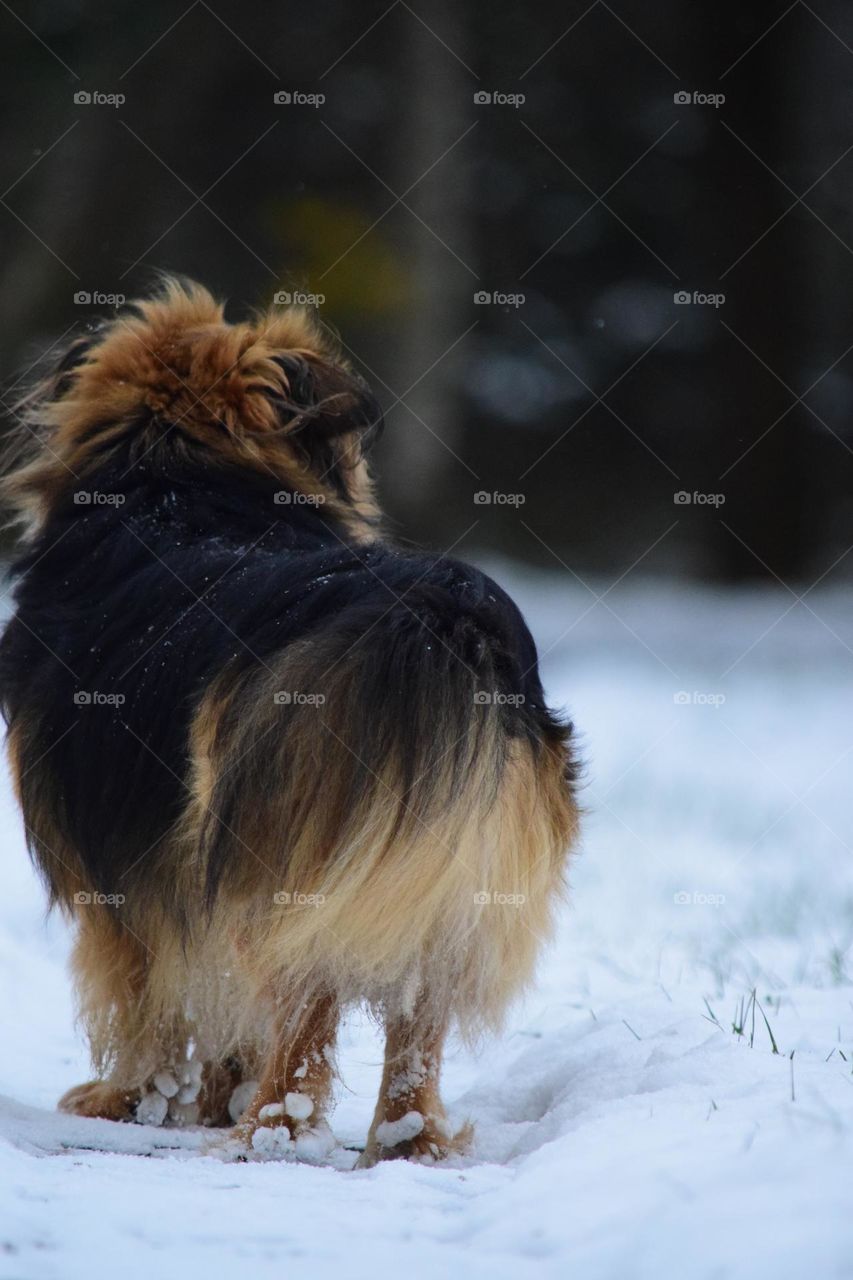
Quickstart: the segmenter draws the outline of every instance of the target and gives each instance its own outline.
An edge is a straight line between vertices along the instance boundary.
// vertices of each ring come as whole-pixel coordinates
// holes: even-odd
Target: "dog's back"
[[[576,823],[568,729],[545,707],[531,635],[507,594],[483,574],[448,558],[400,553],[382,539],[363,451],[379,410],[315,326],[298,313],[228,327],[207,294],[171,286],[163,296],[74,349],[25,409],[43,447],[11,477],[9,491],[31,518],[31,540],[18,567],[17,612],[0,646],[0,688],[30,847],[55,899],[80,923],[76,966],[96,1059],[114,1087],[134,1096],[193,1044],[207,1065],[241,1060],[271,1077],[251,1121],[288,1080],[281,1045],[331,1039],[330,1023],[345,1003],[365,998],[385,1019],[398,1053],[424,1052],[454,1017],[465,1033],[498,1023],[510,997],[530,976],[539,942],[547,935]],[[394,1118],[389,1096],[374,1128]]]

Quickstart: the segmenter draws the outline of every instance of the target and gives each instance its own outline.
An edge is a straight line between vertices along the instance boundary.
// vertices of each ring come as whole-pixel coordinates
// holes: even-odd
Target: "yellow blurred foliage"
[[[384,225],[373,227],[374,217],[361,208],[313,198],[292,201],[274,213],[273,233],[285,243],[283,253],[288,263],[280,283],[325,295],[327,309],[336,315],[350,314],[385,316],[396,313],[413,300],[413,280],[396,247],[383,235]]]

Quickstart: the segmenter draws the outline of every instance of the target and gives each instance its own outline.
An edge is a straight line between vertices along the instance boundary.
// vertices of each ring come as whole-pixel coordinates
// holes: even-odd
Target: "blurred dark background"
[[[499,6],[485,0],[261,5],[11,0],[0,7],[2,162],[0,319],[5,396],[39,353],[111,307],[96,295],[133,295],[150,288],[157,269],[186,273],[229,299],[230,315],[296,289],[322,296],[321,315],[340,335],[387,408],[387,430],[376,458],[385,502],[400,538],[617,577],[632,568],[725,581],[843,579],[853,503],[853,7],[838,0],[769,4],[622,0]]]

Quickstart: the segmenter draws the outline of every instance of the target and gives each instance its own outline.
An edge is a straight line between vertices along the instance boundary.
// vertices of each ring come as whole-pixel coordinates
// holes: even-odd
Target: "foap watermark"
[[[324,504],[326,500],[325,495],[319,494],[307,494],[296,491],[284,490],[274,493],[274,504],[279,505],[293,505],[320,506]]]
[[[122,506],[126,500],[126,496],[121,493],[107,492],[95,490],[76,490],[73,495],[73,501],[75,505],[86,506]]]
[[[326,295],[322,293],[316,293],[297,290],[292,291],[284,290],[275,291],[273,299],[274,305],[289,306],[293,305],[302,306],[319,307],[325,304]]]
[[[120,906],[124,904],[127,898],[124,894],[107,894],[96,891],[79,891],[74,894],[74,903],[79,906],[86,905],[99,905]]]
[[[708,93],[701,91],[695,90],[693,91],[676,91],[673,95],[673,101],[675,105],[690,105],[711,106],[718,110],[726,102],[726,95],[722,93]]]
[[[726,899],[724,894],[707,892],[695,890],[691,891],[682,890],[675,893],[673,900],[676,905],[691,905],[720,907],[725,904]]]
[[[474,505],[516,506],[520,508],[526,501],[526,495],[522,493],[510,493],[499,491],[476,491],[473,496]]]
[[[474,92],[473,97],[474,104],[479,106],[486,105],[508,106],[517,109],[526,102],[526,95],[522,93],[509,93],[498,90],[487,91],[481,90]]]
[[[290,91],[276,91],[273,95],[273,101],[275,105],[286,105],[309,106],[316,109],[326,103],[326,95],[318,92],[308,93],[297,90]]]
[[[116,109],[122,106],[126,101],[126,96],[121,93],[107,93],[96,91],[77,90],[73,96],[74,105],[86,105],[109,106]]]
[[[97,691],[77,690],[73,696],[73,704],[79,706],[101,706],[122,707],[126,701],[126,695],[119,693],[108,693]]]
[[[510,893],[486,891],[479,891],[474,893],[473,898],[475,904],[483,906],[488,905],[517,907],[523,906],[527,899],[525,894],[519,893]]]
[[[478,290],[473,294],[473,300],[476,305],[492,305],[510,307],[517,309],[524,305],[526,300],[526,294],[518,292],[509,292]]]
[[[726,303],[726,295],[722,293],[706,293],[699,290],[679,290],[674,292],[673,297],[674,304],[681,305],[711,306],[717,309]]]
[[[690,492],[681,490],[673,493],[673,501],[675,505],[684,506],[689,505],[721,507],[727,499],[723,493],[707,493],[696,491]]]
[[[278,891],[273,894],[273,900],[276,905],[293,906],[306,906],[318,908],[325,904],[326,896],[321,893],[306,893],[282,891]]]
[[[683,690],[673,694],[673,701],[675,705],[711,706],[715,709],[719,709],[726,701],[726,695],[718,692],[689,691]]]
[[[475,705],[518,706],[524,705],[526,700],[525,695],[521,694],[505,693],[495,690],[491,691],[479,690],[475,692],[473,700]]]
[[[119,293],[114,293],[99,291],[78,290],[74,293],[73,298],[74,305],[93,306],[109,306],[118,308],[124,305],[126,301],[126,295]]]
[[[323,706],[327,700],[325,694],[296,691],[279,690],[274,693],[273,698],[274,703],[278,705],[311,706]]]

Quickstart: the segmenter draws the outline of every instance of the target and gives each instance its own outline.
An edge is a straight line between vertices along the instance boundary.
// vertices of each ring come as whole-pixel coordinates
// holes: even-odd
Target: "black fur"
[[[507,731],[536,743],[569,735],[544,704],[532,638],[511,599],[484,574],[452,559],[400,552],[381,542],[357,547],[320,507],[276,501],[277,483],[177,452],[135,462],[120,455],[86,478],[86,490],[113,498],[82,505],[70,494],[53,512],[36,540],[15,566],[17,610],[0,644],[0,702],[9,725],[30,725],[27,765],[37,761],[22,781],[24,811],[45,810],[77,851],[93,887],[108,893],[149,882],[158,842],[175,823],[187,801],[188,735],[191,717],[207,685],[227,668],[235,681],[244,680],[294,640],[314,636],[319,646],[335,636],[341,652],[360,644],[370,660],[363,665],[362,705],[383,712],[365,726],[356,749],[368,769],[383,758],[382,724],[393,722],[413,762],[422,762],[430,727],[428,706],[415,713],[403,692],[417,686],[427,661],[437,673],[460,674],[459,695],[473,701],[477,689],[523,695],[524,702],[499,708]],[[123,697],[121,705],[74,701],[81,694]],[[213,865],[213,889],[227,867]],[[239,803],[239,797],[222,795],[223,805]]]

